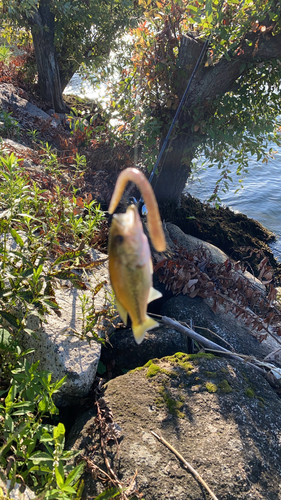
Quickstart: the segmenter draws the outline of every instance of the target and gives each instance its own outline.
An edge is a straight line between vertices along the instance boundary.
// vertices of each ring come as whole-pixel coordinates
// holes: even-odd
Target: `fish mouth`
[[[135,224],[135,207],[136,206],[132,205],[127,208],[127,209],[126,213],[120,214],[114,214],[113,217],[113,221],[120,229],[123,228],[123,229],[131,227]]]

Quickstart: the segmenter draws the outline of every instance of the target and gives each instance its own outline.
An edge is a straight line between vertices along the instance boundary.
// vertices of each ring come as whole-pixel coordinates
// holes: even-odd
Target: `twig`
[[[110,465],[106,450],[106,446],[103,439],[103,434],[104,424],[102,416],[100,407],[98,401],[96,401],[97,411],[97,415],[99,423],[100,431],[100,436],[101,448],[103,455],[106,467],[111,477],[112,482],[122,491],[123,487],[122,483],[121,483],[113,470]],[[123,491],[122,493],[124,500],[128,500],[128,498]]]
[[[199,325],[194,325],[194,328],[207,331],[208,332],[212,335],[216,336],[218,338],[227,345],[229,346],[233,353],[235,350],[232,345],[220,336],[217,333],[210,329],[205,327],[197,326]],[[185,326],[189,326],[184,322],[179,322]]]
[[[240,305],[236,301],[229,297],[221,293],[216,294],[221,297],[223,300],[227,301],[231,304],[240,309],[243,313],[247,314],[252,317],[254,321],[257,320],[262,327],[275,341],[281,345],[281,340],[276,337],[269,329],[264,322],[264,320],[258,316],[257,315],[256,313],[249,309],[246,310],[245,307]],[[266,300],[266,297],[261,297],[265,300]]]
[[[86,461],[87,464],[92,473],[94,470],[95,472],[98,471],[104,475],[105,475],[109,482],[113,483],[117,488],[118,486],[112,478],[111,476],[110,476],[103,470],[99,467],[92,461],[86,456],[81,455],[81,458]],[[100,479],[102,479],[101,477]]]
[[[212,351],[219,352],[233,358],[243,362],[247,362],[238,354],[236,354],[209,340],[199,334],[188,327],[183,325],[177,321],[165,316],[162,316],[161,321],[168,326],[172,327],[181,332],[182,334],[187,335],[198,342],[206,348]],[[251,363],[248,363],[252,366],[257,370],[263,374],[265,374],[263,370],[257,366]]]
[[[174,453],[183,463],[186,467],[194,476],[200,483],[208,492],[213,500],[218,500],[218,499],[203,479],[197,472],[183,457],[173,446],[162,437],[157,434],[153,431],[150,432],[157,438],[157,439]]]

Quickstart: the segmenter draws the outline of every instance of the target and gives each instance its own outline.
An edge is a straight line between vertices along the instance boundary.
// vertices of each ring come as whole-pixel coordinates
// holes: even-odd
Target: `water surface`
[[[281,148],[274,147],[277,152],[272,160],[271,158],[267,164],[250,160],[249,173],[243,175],[243,188],[236,193],[235,192],[239,184],[239,179],[236,175],[233,166],[233,183],[230,188],[226,193],[218,192],[223,206],[227,206],[236,212],[242,213],[258,221],[264,226],[274,232],[277,238],[276,242],[270,245],[277,259],[281,261]],[[209,168],[204,169],[200,169],[197,175],[198,179],[187,182],[185,191],[198,198],[202,201],[207,201],[213,192],[216,182],[219,177],[219,171],[215,167]]]

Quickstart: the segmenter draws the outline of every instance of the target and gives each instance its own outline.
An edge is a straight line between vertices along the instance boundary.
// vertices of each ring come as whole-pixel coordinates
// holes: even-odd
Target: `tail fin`
[[[143,341],[145,334],[147,331],[156,327],[160,325],[154,320],[147,315],[146,316],[145,320],[142,324],[136,325],[133,324],[132,327],[133,332],[136,343],[139,344]]]

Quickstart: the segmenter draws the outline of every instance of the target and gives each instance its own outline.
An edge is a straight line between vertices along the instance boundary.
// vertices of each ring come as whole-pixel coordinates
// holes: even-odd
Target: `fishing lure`
[[[133,333],[137,344],[141,343],[147,331],[158,326],[158,323],[147,315],[147,304],[163,295],[152,287],[153,270],[148,239],[144,233],[140,217],[136,206],[130,204],[125,214],[114,214],[109,235],[109,270],[111,283],[116,297],[116,305],[123,322],[127,323],[128,313],[131,319]],[[109,213],[113,213],[120,200],[128,181],[134,182],[140,190],[147,207],[148,213],[147,217],[149,233],[155,249],[160,252],[166,250],[166,243],[156,199],[150,184],[144,175],[138,170],[134,168],[129,168],[122,171],[118,178],[109,208]]]

